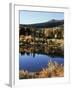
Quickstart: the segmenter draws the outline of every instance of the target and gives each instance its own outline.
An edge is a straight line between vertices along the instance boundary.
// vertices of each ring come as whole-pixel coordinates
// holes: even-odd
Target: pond
[[[37,72],[42,70],[42,69],[47,67],[48,65],[49,60],[55,61],[60,64],[64,64],[64,58],[62,57],[52,57],[47,55],[41,54],[33,54],[35,55],[31,54],[27,55],[26,53],[23,55],[19,54],[19,70],[27,70],[29,72]]]

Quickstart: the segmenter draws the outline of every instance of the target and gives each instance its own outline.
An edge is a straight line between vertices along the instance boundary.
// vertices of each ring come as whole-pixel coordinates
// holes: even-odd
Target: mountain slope
[[[57,20],[53,19],[47,22],[42,23],[30,24],[20,24],[20,28],[23,27],[27,27],[40,28],[45,28],[50,27],[48,28],[59,26],[64,24],[64,20]]]

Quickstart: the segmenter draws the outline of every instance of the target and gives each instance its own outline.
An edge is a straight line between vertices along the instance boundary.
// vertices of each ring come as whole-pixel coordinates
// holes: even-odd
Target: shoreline
[[[64,75],[64,65],[63,64],[59,64],[55,61],[52,62],[51,59],[48,63],[48,67],[46,68],[42,68],[42,70],[38,72],[29,72],[26,70],[19,70],[19,79],[26,79],[39,78],[46,78],[59,77],[63,77]]]

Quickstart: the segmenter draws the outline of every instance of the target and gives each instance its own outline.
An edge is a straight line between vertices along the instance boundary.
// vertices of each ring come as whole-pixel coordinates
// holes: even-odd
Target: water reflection
[[[24,45],[19,47],[19,54],[20,52],[19,59],[19,69],[21,70],[25,70],[26,71],[27,70],[29,72],[37,72],[42,70],[42,69],[47,67],[48,66],[48,62],[51,58],[52,61],[56,61],[57,63],[64,64],[64,62],[63,53],[64,53],[62,48],[58,46],[54,46],[50,45],[50,46],[42,44],[43,45],[38,44],[34,45],[36,44],[32,45],[30,44],[26,44]]]
[[[19,57],[19,69],[22,70],[26,70],[30,72],[37,72],[42,70],[42,69],[47,67],[48,63],[48,62],[51,58],[52,61],[56,61],[56,62],[61,64],[62,63],[63,64],[64,63],[64,59],[60,57],[57,57],[53,58],[47,55],[39,54],[33,54],[35,55],[31,54],[26,54],[26,53],[23,55],[20,54]]]
[[[64,55],[64,50],[62,48],[58,47],[54,47],[50,46],[52,47],[48,47],[44,45],[42,46],[37,47],[39,46],[27,46],[21,47],[20,46],[19,51],[21,54],[22,55],[26,54],[25,53],[29,56],[31,53],[33,56],[34,58],[36,53],[39,54],[49,55],[54,56],[58,56],[63,57]]]

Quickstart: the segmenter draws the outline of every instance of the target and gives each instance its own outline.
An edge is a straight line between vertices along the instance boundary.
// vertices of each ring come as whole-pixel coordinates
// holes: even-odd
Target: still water
[[[60,63],[64,64],[64,58],[60,57],[54,57],[54,58],[50,56],[41,54],[35,54],[33,57],[33,54],[28,55],[26,54],[23,55],[19,54],[19,70],[26,70],[30,72],[36,72],[42,70],[42,68],[46,68],[48,66],[48,62],[49,60],[56,61],[56,62],[62,64]]]

